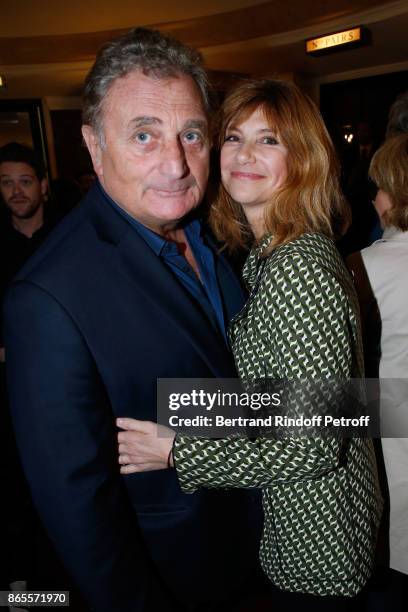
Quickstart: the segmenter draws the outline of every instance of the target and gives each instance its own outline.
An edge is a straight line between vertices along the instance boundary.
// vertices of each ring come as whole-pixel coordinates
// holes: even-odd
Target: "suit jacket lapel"
[[[246,299],[246,295],[239,281],[237,276],[226,258],[220,252],[216,259],[215,267],[225,311],[225,320],[227,325],[231,320],[244,306]],[[205,238],[206,242],[212,249],[214,253],[218,252],[219,248],[210,234],[206,233]]]
[[[131,283],[135,283],[135,291],[140,292],[150,301],[153,310],[157,310],[158,315],[167,318],[170,324],[177,325],[180,333],[188,339],[213,373],[219,377],[231,375],[231,368],[228,368],[227,350],[223,338],[214,328],[201,309],[183,287],[126,220],[117,213],[109,203],[105,201],[102,192],[94,190],[89,202],[91,206],[94,225],[100,239],[116,245],[118,255],[121,259],[121,268]]]

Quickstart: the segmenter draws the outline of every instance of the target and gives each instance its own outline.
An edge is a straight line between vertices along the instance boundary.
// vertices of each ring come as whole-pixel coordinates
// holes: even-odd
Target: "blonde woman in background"
[[[381,439],[390,501],[389,539],[390,571],[387,579],[390,588],[385,591],[385,600],[379,610],[391,609],[395,612],[404,611],[408,600],[408,398],[401,395],[407,386],[395,379],[408,379],[408,133],[390,137],[372,158],[369,173],[378,190],[373,203],[381,221],[384,232],[383,237],[351,258],[351,266],[355,274],[365,329],[366,345],[373,338],[379,338],[379,354],[371,345],[371,350],[366,349],[367,359],[379,358],[378,375],[383,380],[381,398],[381,419],[386,431],[392,429],[398,437]]]

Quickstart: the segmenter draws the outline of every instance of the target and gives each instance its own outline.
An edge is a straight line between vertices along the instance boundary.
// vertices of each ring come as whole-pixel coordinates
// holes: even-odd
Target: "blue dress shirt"
[[[192,251],[200,273],[201,282],[184,256],[180,254],[175,243],[167,240],[139,222],[123,209],[104,191],[103,187],[99,184],[100,189],[110,205],[134,227],[140,236],[153,251],[165,264],[200,306],[216,329],[220,332],[227,343],[227,339],[223,307],[215,267],[214,253],[211,248],[204,242],[201,223],[196,219],[189,221],[183,228],[189,245]]]

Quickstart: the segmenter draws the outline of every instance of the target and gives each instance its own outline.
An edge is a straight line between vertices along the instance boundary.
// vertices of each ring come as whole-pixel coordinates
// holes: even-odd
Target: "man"
[[[156,378],[236,376],[226,343],[225,323],[243,304],[241,289],[225,259],[217,258],[193,213],[204,196],[209,169],[208,98],[207,80],[197,53],[153,31],[136,29],[107,45],[100,52],[86,82],[83,135],[91,155],[98,181],[78,208],[65,219],[38,255],[28,264],[10,289],[6,305],[9,378],[15,426],[23,461],[37,507],[58,551],[92,608],[99,611],[207,610],[215,602],[233,598],[229,587],[235,583],[236,595],[255,558],[257,544],[248,523],[248,497],[242,492],[181,494],[173,469],[120,478],[116,443],[115,416],[133,416],[152,421],[156,417]]]
[[[31,254],[36,250],[45,238],[49,231],[49,223],[45,224],[44,213],[44,198],[47,192],[47,182],[43,166],[33,150],[26,146],[18,143],[13,142],[0,147],[0,194],[5,206],[2,212],[2,221],[0,227],[0,239],[5,256],[2,265],[0,288],[2,301],[6,287]],[[1,341],[0,360],[4,362],[4,347]]]
[[[390,109],[386,131],[386,139],[402,133],[408,133],[408,91],[405,91],[397,96]]]
[[[2,304],[6,288],[24,263],[44,241],[52,226],[50,216],[45,214],[44,200],[47,192],[47,183],[44,166],[31,147],[12,142],[0,147],[0,196],[1,204],[0,241],[3,256],[0,271],[0,304]],[[1,479],[7,493],[1,505],[2,545],[2,561],[5,567],[1,573],[2,586],[18,580],[29,580],[31,585],[40,570],[38,562],[34,571],[34,557],[36,553],[37,529],[38,525],[32,507],[26,483],[21,470],[8,410],[4,367],[5,353],[2,332],[0,332],[0,470]],[[4,327],[0,321],[0,330]]]
[[[11,214],[11,223],[14,229],[29,239],[44,225],[44,197],[47,192],[47,183],[43,166],[32,149],[24,145],[13,142],[0,147],[0,191],[5,204]]]

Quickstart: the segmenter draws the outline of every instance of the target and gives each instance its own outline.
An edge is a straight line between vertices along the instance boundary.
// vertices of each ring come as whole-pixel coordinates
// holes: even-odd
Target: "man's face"
[[[83,134],[91,154],[95,170],[103,187],[113,200],[141,223],[159,233],[173,226],[201,202],[206,188],[209,169],[209,151],[208,122],[197,87],[190,77],[182,76],[175,78],[158,79],[147,76],[137,70],[113,83],[104,101],[102,113],[103,129],[103,142],[101,147],[97,134],[88,126],[83,126]]]
[[[20,219],[28,219],[34,216],[43,205],[43,198],[47,190],[47,182],[44,178],[41,182],[37,177],[32,167],[26,163],[22,162],[2,162],[0,165],[0,191],[4,201],[13,216]]]

